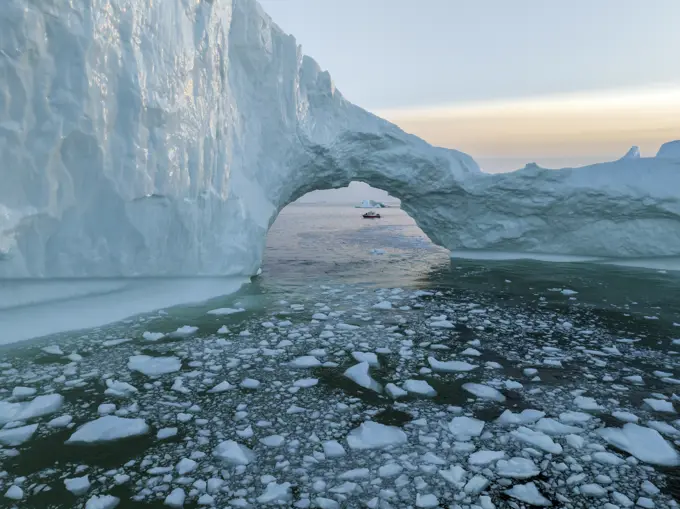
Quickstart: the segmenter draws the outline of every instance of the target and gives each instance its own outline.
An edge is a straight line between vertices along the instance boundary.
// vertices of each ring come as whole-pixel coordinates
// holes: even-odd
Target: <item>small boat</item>
[[[361,216],[366,219],[376,219],[381,218],[380,214],[373,211],[370,211],[366,213]]]

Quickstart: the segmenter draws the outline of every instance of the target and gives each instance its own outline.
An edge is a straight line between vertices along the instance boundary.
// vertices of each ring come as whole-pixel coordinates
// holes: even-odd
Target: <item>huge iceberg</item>
[[[303,55],[294,38],[277,27],[254,0],[191,1],[187,0],[50,0],[3,0],[0,24],[0,278],[254,274],[260,265],[267,230],[283,207],[311,190],[340,187],[358,179],[400,198],[403,207],[433,241],[450,249],[476,249],[625,257],[680,255],[680,164],[675,147],[665,151],[672,157],[634,158],[576,169],[548,170],[532,166],[503,176],[483,174],[470,155],[433,146],[346,101],[314,60]]]

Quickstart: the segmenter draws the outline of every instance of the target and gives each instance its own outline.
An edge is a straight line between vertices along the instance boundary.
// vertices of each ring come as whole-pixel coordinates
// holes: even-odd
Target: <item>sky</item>
[[[338,89],[354,103],[385,118],[436,145],[457,149],[471,154],[487,172],[510,171],[533,161],[547,167],[575,166],[616,159],[634,145],[640,146],[643,156],[653,156],[663,142],[680,137],[680,0],[571,0],[567,2],[531,0],[259,0],[280,27],[294,35],[304,51],[330,72]]]

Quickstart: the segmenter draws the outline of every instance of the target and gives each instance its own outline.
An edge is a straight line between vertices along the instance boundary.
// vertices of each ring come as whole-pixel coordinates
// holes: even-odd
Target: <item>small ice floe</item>
[[[198,327],[186,325],[181,327],[180,327],[175,331],[169,334],[170,337],[175,338],[185,338],[194,335],[198,331]]]
[[[84,494],[90,489],[91,485],[88,475],[74,478],[68,478],[64,479],[64,484],[66,489],[74,495],[79,496]]]
[[[345,456],[346,452],[342,445],[338,442],[334,440],[330,440],[323,443],[322,445],[324,453],[327,458],[333,458]]]
[[[108,347],[117,346],[121,344],[124,344],[132,341],[132,339],[126,338],[119,338],[121,339],[107,340],[101,343],[103,347]]]
[[[666,413],[676,413],[675,409],[672,402],[653,398],[647,398],[642,401],[653,410],[657,412]]]
[[[0,425],[15,421],[28,421],[32,419],[55,413],[62,407],[64,400],[63,396],[56,394],[36,396],[33,400],[26,402],[20,402],[12,403],[4,401],[0,401]]]
[[[288,502],[292,501],[293,497],[291,488],[292,484],[287,482],[280,484],[273,482],[267,484],[264,492],[257,498],[257,502],[261,504],[268,504],[283,505]]]
[[[468,348],[462,352],[461,355],[470,356],[481,356],[481,353],[477,350],[473,348]]]
[[[240,386],[243,388],[250,389],[255,389],[259,388],[261,384],[259,380],[248,378],[246,378],[241,382]]]
[[[129,357],[128,365],[128,369],[139,372],[152,378],[159,377],[165,374],[177,372],[181,369],[181,360],[178,358],[173,356],[169,357],[153,357],[146,355],[137,355]]]
[[[605,409],[596,402],[595,398],[582,396],[577,396],[574,400],[574,404],[579,408],[584,410],[597,411]]]
[[[309,368],[321,366],[321,361],[313,356],[302,356],[295,359],[287,365],[294,368]]]
[[[563,450],[561,446],[557,444],[547,435],[539,431],[535,431],[525,427],[521,427],[510,433],[513,438],[537,447],[549,453],[556,454],[561,454]]]
[[[226,307],[228,308],[220,308],[211,310],[207,312],[207,314],[221,316],[230,315],[245,312],[245,308],[232,308]]]
[[[144,419],[133,419],[123,418],[116,416],[107,415],[85,424],[77,429],[66,442],[68,444],[86,444],[104,442],[123,439],[136,436],[144,435],[149,432],[149,427]]]
[[[407,392],[429,397],[433,397],[437,395],[436,390],[432,387],[424,380],[417,380],[409,379],[402,383],[403,387]]]
[[[409,393],[393,383],[389,383],[385,386],[385,390],[389,396],[395,399],[406,396]]]
[[[130,397],[138,392],[138,389],[128,383],[110,379],[106,380],[107,389],[106,389],[104,394],[117,397],[126,398]]]
[[[462,386],[463,389],[481,399],[487,399],[500,402],[504,402],[506,399],[504,395],[499,391],[493,388],[486,385],[475,383],[467,383]]]
[[[117,507],[120,502],[120,498],[110,495],[95,495],[88,499],[85,505],[85,509],[113,509]]]
[[[146,341],[151,342],[155,342],[160,340],[164,338],[165,334],[164,333],[156,332],[145,331],[142,335],[142,338]]]
[[[451,321],[447,320],[443,319],[445,320],[440,320],[429,322],[429,326],[433,328],[438,328],[451,329],[455,327],[455,326]]]
[[[392,303],[389,301],[385,300],[378,303],[372,306],[373,309],[390,310],[393,308]]]
[[[179,509],[184,507],[184,503],[186,498],[186,492],[181,488],[175,488],[171,493],[167,495],[163,504],[174,509]]]
[[[680,456],[674,447],[670,444],[660,435],[658,431],[632,423],[627,423],[621,428],[604,428],[597,431],[610,444],[634,456],[641,461],[651,464],[666,466],[675,466],[680,465]]]
[[[37,391],[35,388],[18,386],[13,388],[12,393],[12,398],[16,400],[26,399],[30,397],[35,395]]]
[[[480,436],[485,425],[484,421],[465,416],[459,416],[452,419],[448,426],[449,431],[458,441],[469,441],[471,438]]]
[[[230,334],[230,330],[225,324],[218,329],[217,334],[224,335]]]
[[[370,376],[369,371],[370,365],[366,362],[362,362],[347,369],[343,374],[345,376],[360,386],[374,391],[379,393],[382,392],[382,386]]]
[[[65,428],[71,423],[73,419],[71,415],[62,415],[51,420],[46,424],[52,428]]]
[[[433,357],[428,357],[428,362],[431,366],[432,370],[440,372],[465,372],[473,370],[477,368],[478,366],[462,361],[439,361]]]
[[[232,440],[228,440],[219,444],[213,451],[213,456],[230,465],[247,465],[255,459],[255,454],[247,447]]]
[[[165,428],[159,429],[156,435],[157,440],[162,440],[176,436],[178,433],[178,428],[174,427],[168,427],[170,428]]]
[[[498,418],[496,421],[500,424],[506,425],[523,424],[530,424],[535,422],[546,416],[545,412],[532,409],[526,409],[517,414],[516,414],[511,411],[506,409]]]
[[[51,345],[46,347],[42,348],[42,351],[50,355],[56,355],[60,356],[64,355],[64,353],[58,345]]]
[[[372,366],[379,366],[378,358],[376,354],[371,352],[361,352],[357,351],[352,353],[352,357],[358,362],[366,362]]]
[[[16,447],[28,441],[33,435],[38,428],[38,424],[32,424],[18,427],[0,430],[0,444],[11,447]]]
[[[480,450],[473,453],[468,457],[468,462],[470,465],[479,466],[487,465],[505,457],[505,452],[501,451]]]
[[[236,387],[227,381],[223,381],[209,390],[208,389],[208,393],[220,393],[225,392],[234,388]]]
[[[370,250],[370,253],[373,255],[383,255],[387,252],[384,249],[374,248]]]
[[[520,457],[513,457],[508,460],[500,459],[496,464],[496,470],[498,475],[502,477],[518,479],[525,479],[537,476],[540,472],[540,470],[532,460]]]
[[[357,428],[351,431],[347,437],[347,441],[350,448],[355,450],[374,449],[381,449],[400,446],[407,442],[407,436],[400,428],[385,425],[371,421],[366,421]]]
[[[520,501],[533,506],[541,506],[545,507],[552,506],[552,503],[545,497],[541,494],[536,486],[532,481],[523,485],[516,485],[505,491],[505,494]]]
[[[534,430],[553,436],[565,435],[573,433],[579,433],[583,431],[581,428],[564,424],[551,418],[541,418],[534,426]]]
[[[294,387],[305,388],[310,388],[317,385],[318,383],[318,379],[314,378],[306,378],[308,379],[303,379],[297,380],[293,383]]]
[[[613,417],[624,422],[630,422],[635,423],[639,421],[639,417],[636,415],[629,412],[623,411],[615,411],[611,413]]]

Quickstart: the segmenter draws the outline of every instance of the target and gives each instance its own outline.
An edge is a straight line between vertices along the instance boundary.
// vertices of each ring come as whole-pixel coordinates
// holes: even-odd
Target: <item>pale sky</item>
[[[680,0],[572,0],[563,2],[529,0],[259,0],[278,25],[295,36],[305,52],[331,73],[338,89],[353,102],[436,144],[469,152],[486,171],[508,171],[534,161],[550,168],[610,160],[623,155],[631,145],[640,145],[643,156],[653,156],[662,142],[680,137]]]

